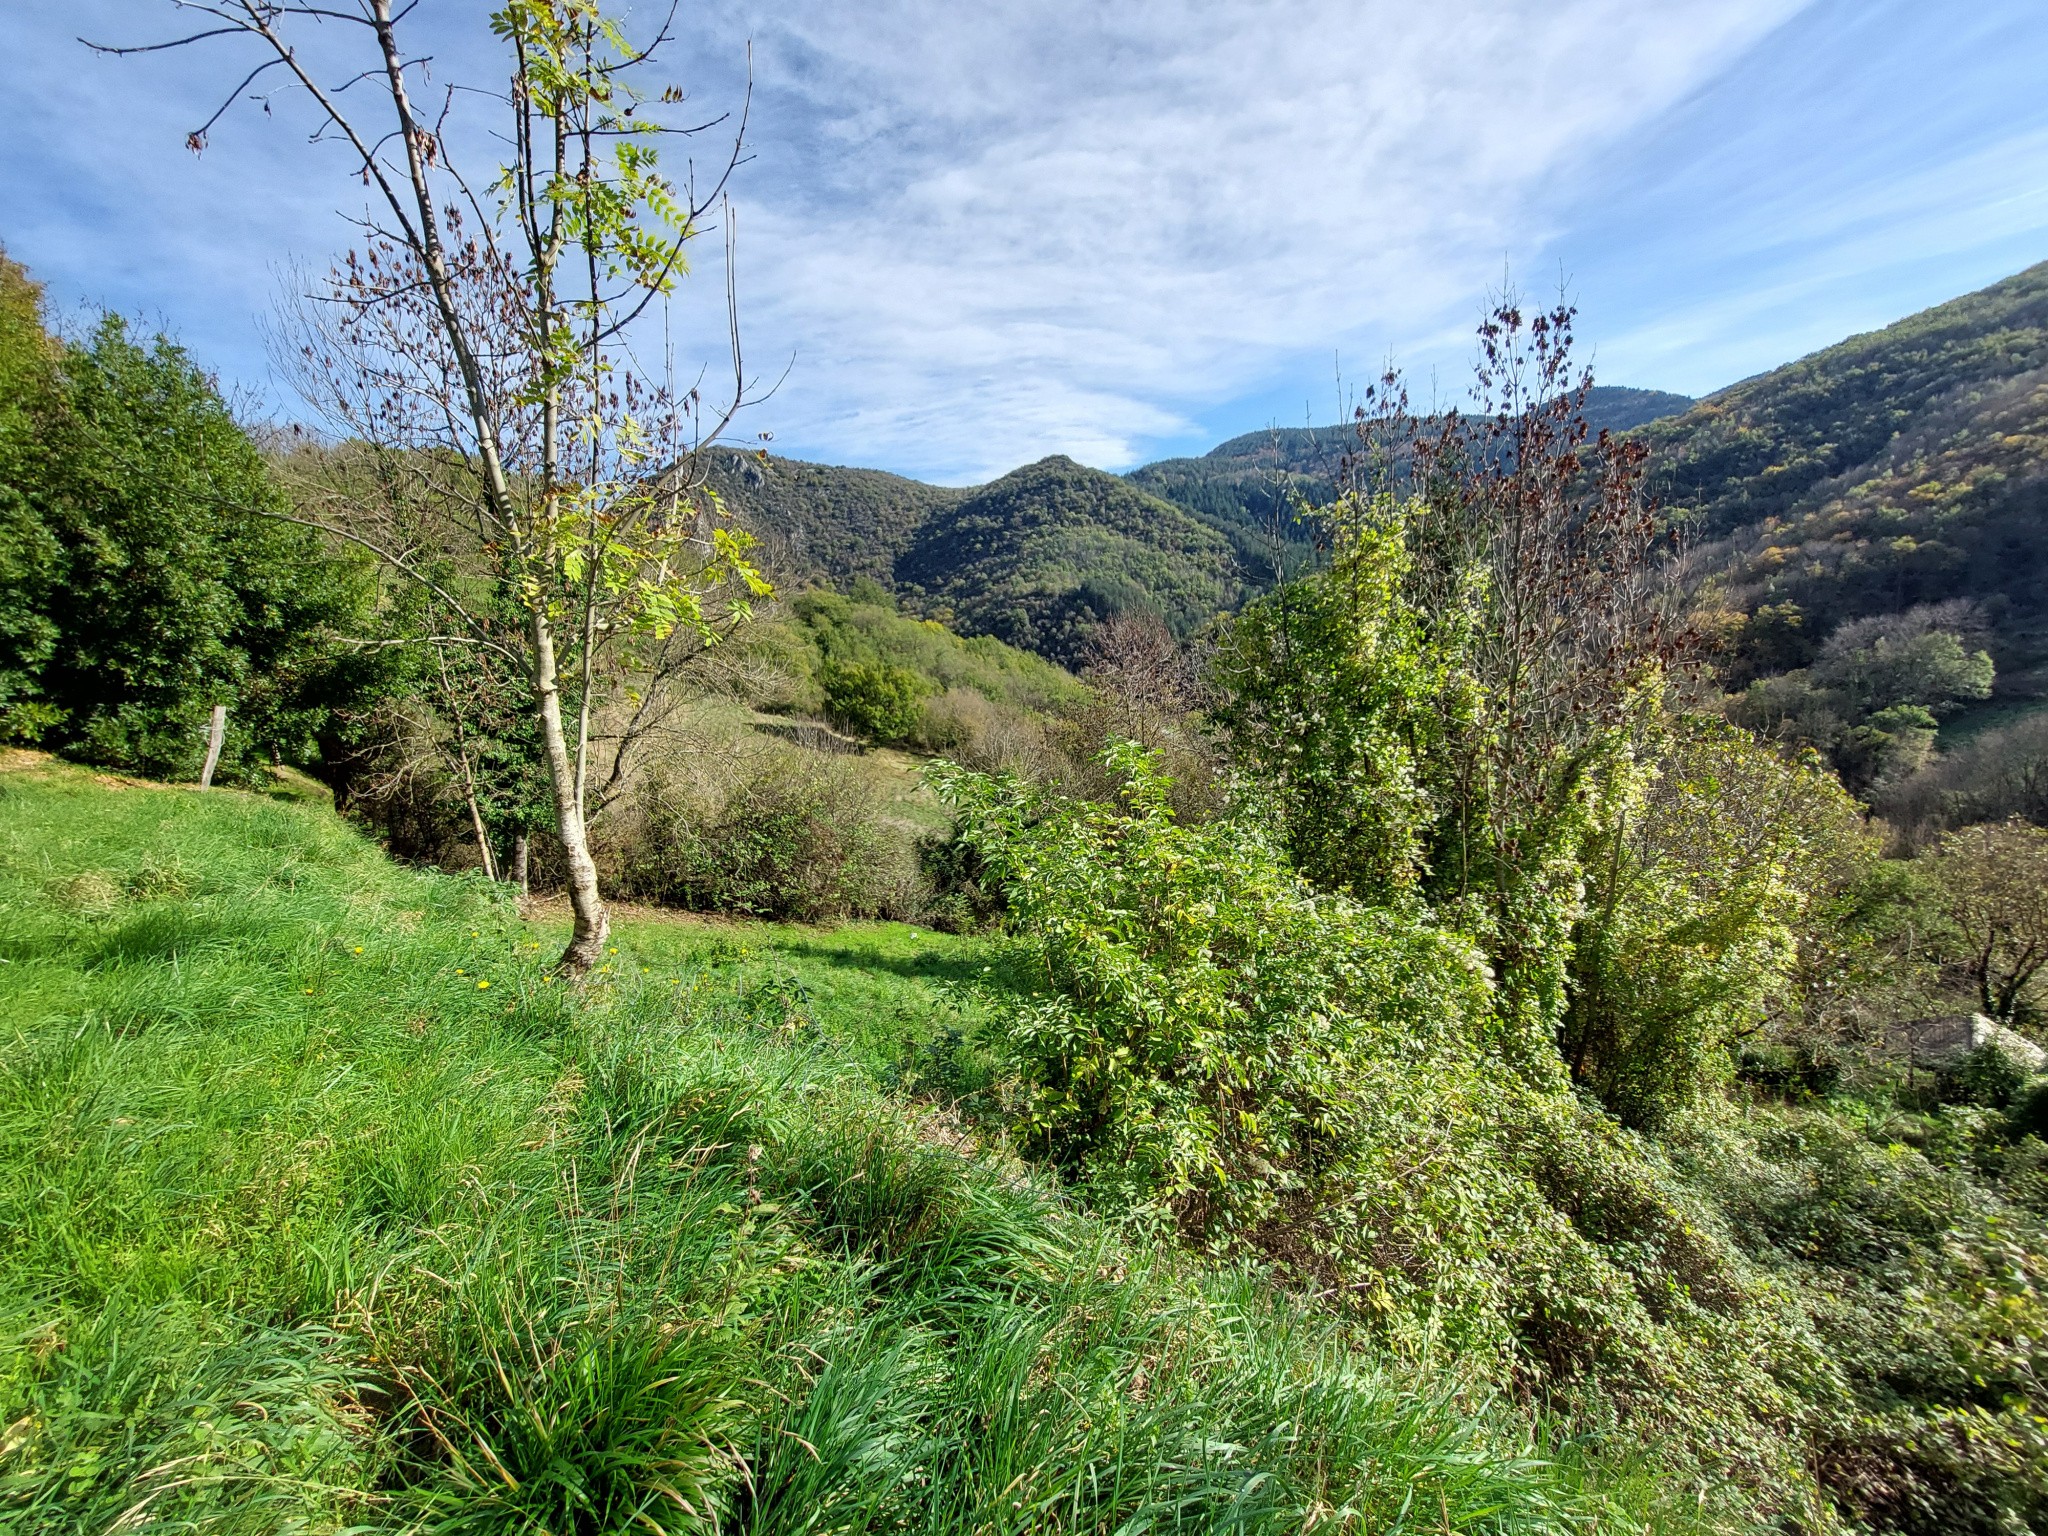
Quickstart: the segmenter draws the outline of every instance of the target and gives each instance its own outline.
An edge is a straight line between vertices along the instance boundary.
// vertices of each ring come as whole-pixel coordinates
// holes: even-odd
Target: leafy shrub
[[[1375,909],[1307,885],[1257,829],[1225,821],[1185,827],[1172,816],[1152,759],[1127,743],[1108,754],[1125,787],[1118,803],[1076,803],[942,766],[936,777],[1008,896],[1021,969],[1036,989],[1001,1021],[999,1043],[1023,1083],[1020,1136],[1026,1147],[1067,1167],[1099,1206],[1214,1251],[1254,1255],[1400,1341],[1438,1340],[1470,1351],[1508,1381],[1612,1429],[1672,1441],[1678,1458],[1734,1470],[1769,1499],[1804,1500],[1800,1432],[1810,1405],[1798,1386],[1828,1373],[1787,1294],[1761,1286],[1710,1208],[1678,1181],[1654,1148],[1563,1088],[1535,1087],[1502,1059],[1489,977],[1471,945],[1416,904]]]
[[[940,786],[963,810],[963,839],[998,875],[1052,990],[1015,1020],[1010,1042],[1037,1087],[1025,1124],[1055,1158],[1113,1179],[1148,1209],[1198,1233],[1249,1233],[1271,1217],[1322,1155],[1358,1073],[1397,1040],[1418,1057],[1449,1050],[1486,1007],[1479,959],[1446,933],[1315,892],[1285,870],[1276,852],[1235,826],[1189,829],[1175,823],[1152,759],[1128,742],[1110,750],[1107,765],[1125,778],[1124,806],[1014,798],[986,782],[942,771]]]
[[[1665,730],[1650,780],[1632,811],[1600,830],[1590,843],[1588,900],[1573,935],[1570,996],[1559,1038],[1574,1079],[1594,1089],[1609,1108],[1630,1125],[1651,1126],[1730,1076],[1737,1041],[1753,1036],[1791,990],[1807,908],[1845,860],[1875,857],[1857,808],[1833,777],[1815,763],[1791,764],[1743,732],[1711,720],[1683,720]]]
[[[2012,1097],[2007,1113],[2008,1122],[2015,1136],[2031,1136],[2048,1144],[2048,1080],[2040,1080],[2026,1086]]]
[[[1009,892],[1020,957],[1038,990],[1003,1019],[998,1043],[1023,1081],[1029,1145],[1071,1169],[1091,1200],[1211,1249],[1257,1257],[1397,1339],[1440,1341],[1601,1432],[1660,1444],[1671,1465],[1737,1481],[1794,1525],[1826,1530],[1823,1498],[1879,1529],[1917,1532],[2026,1529],[2048,1488],[2035,1414],[2048,1242],[2020,1204],[2002,1204],[1983,1178],[2041,1187],[2039,1141],[2009,1146],[2002,1117],[1968,1106],[1856,1125],[1845,1113],[1759,1104],[1736,1114],[1714,1095],[1668,1101],[1659,1141],[1625,1129],[1586,1098],[1533,1085],[1497,1057],[1489,991],[1465,944],[1414,904],[1373,910],[1307,887],[1254,829],[1226,822],[1188,828],[1169,815],[1153,763],[1128,746],[1110,757],[1126,788],[1116,804],[1077,804],[947,770],[965,832]],[[1711,730],[1670,776],[1669,793],[1702,797],[1655,839],[1674,858],[1714,809],[1704,786],[1741,787],[1757,773],[1811,815],[1749,802],[1710,835],[1743,844],[1779,815],[1789,839],[1771,858],[1825,865],[1841,799]],[[1712,992],[1685,970],[1717,963],[1698,922],[1655,930],[1680,997]],[[1683,887],[1674,898],[1755,907],[1734,853],[1722,852],[1725,887]]]
[[[1937,1534],[2037,1529],[2048,1500],[2048,1467],[2039,1421],[2047,1243],[2038,1216],[2004,1201],[1980,1175],[1999,1155],[1999,1117],[1977,1108],[1948,1108],[1924,1117],[1880,1114],[1861,1125],[1825,1110],[1757,1106],[1741,1116],[1692,1116],[1675,1126],[1669,1145],[1684,1179],[1725,1214],[1727,1229],[1774,1281],[1799,1298],[1824,1349],[1825,1373],[1803,1386],[1820,1410],[1810,1423],[1815,1466],[1844,1513],[1879,1531]],[[2037,1180],[2042,1144],[2029,1138],[2006,1150],[2005,1185]]]
[[[1743,1048],[1736,1061],[1736,1078],[1754,1088],[1792,1103],[1828,1096],[1841,1085],[1843,1075],[1840,1062],[1820,1056],[1802,1044],[1769,1042]]]
[[[828,659],[821,664],[820,675],[827,717],[841,728],[885,745],[907,742],[919,727],[919,701],[927,689],[923,679],[913,671],[884,662],[866,663]]]
[[[809,922],[852,916],[915,916],[921,901],[907,840],[883,824],[871,787],[838,760],[796,749],[766,751],[742,763],[728,783],[692,792],[673,783],[655,782],[646,793],[638,826],[624,839],[618,888],[622,895],[689,908]]]
[[[1007,900],[1001,885],[993,879],[979,850],[956,832],[947,836],[931,835],[917,840],[916,849],[920,870],[930,889],[926,907],[926,920],[943,931],[967,934],[985,926],[1007,909]]]
[[[2003,1108],[2010,1104],[2028,1080],[2027,1070],[2012,1054],[1994,1040],[1969,1052],[1943,1070],[1939,1078],[1942,1098],[1951,1103]]]

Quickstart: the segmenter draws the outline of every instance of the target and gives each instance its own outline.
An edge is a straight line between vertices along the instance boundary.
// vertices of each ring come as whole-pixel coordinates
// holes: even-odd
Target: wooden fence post
[[[226,705],[217,705],[212,708],[209,730],[209,743],[199,787],[202,791],[209,789],[223,749],[227,711]]]

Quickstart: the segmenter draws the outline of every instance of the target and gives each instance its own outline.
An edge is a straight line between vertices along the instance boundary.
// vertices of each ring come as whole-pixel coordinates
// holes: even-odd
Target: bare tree
[[[1111,731],[1150,748],[1156,746],[1162,731],[1180,723],[1201,704],[1199,671],[1187,650],[1156,616],[1146,613],[1115,615],[1099,627],[1089,639],[1082,676],[1104,694],[1112,709]]]
[[[682,91],[638,85],[672,41],[673,12],[651,41],[638,46],[591,0],[508,0],[489,20],[509,57],[504,88],[476,94],[497,104],[509,161],[481,186],[453,163],[447,141],[453,89],[431,117],[415,103],[427,62],[406,49],[400,31],[418,1],[172,0],[177,10],[205,18],[196,32],[133,53],[227,40],[256,47],[259,62],[187,142],[200,151],[211,128],[253,81],[278,73],[313,105],[321,139],[339,140],[371,197],[360,246],[295,308],[297,374],[311,402],[377,453],[379,496],[369,505],[332,505],[300,516],[429,590],[451,628],[437,643],[488,647],[519,667],[538,719],[575,922],[562,967],[580,976],[602,956],[608,923],[587,836],[592,804],[593,712],[607,683],[658,668],[674,646],[709,642],[767,589],[706,482],[706,454],[749,398],[730,279],[732,219],[723,191],[744,150],[744,113],[708,189],[668,181],[657,160],[663,141],[719,127],[678,117]],[[629,344],[635,321],[669,295],[714,208],[726,237],[732,378],[719,403],[641,369]],[[360,68],[337,85],[322,84],[300,46],[318,30],[361,39]],[[633,709],[598,790],[619,785],[626,751],[648,722]],[[383,106],[367,116],[345,105],[345,92],[373,85]],[[488,609],[508,602],[519,619],[515,636]]]

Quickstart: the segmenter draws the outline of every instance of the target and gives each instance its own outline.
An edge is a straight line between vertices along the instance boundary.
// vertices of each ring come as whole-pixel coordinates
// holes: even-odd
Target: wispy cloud
[[[789,379],[748,424],[790,452],[966,482],[1054,451],[1110,467],[1212,441],[1327,396],[1332,348],[1359,374],[1391,348],[1421,372],[1454,362],[1483,293],[1510,264],[1531,284],[1568,270],[1611,381],[1704,389],[2022,265],[2048,228],[2048,110],[2036,87],[2048,42],[2037,0],[1986,0],[1963,16],[1913,0],[1385,0],[1044,0],[983,7],[927,0],[730,0],[693,13],[681,74],[704,105],[736,105],[752,40],[756,155],[738,180],[742,314],[755,367]],[[0,163],[0,236],[69,302],[104,303],[166,323],[233,382],[270,389],[259,330],[284,262],[321,264],[344,245],[361,196],[284,103],[273,120],[246,102],[197,161],[180,145],[236,74],[228,60],[165,55],[118,65],[91,58],[75,35],[160,36],[176,24],[168,1],[69,0],[0,12],[0,125],[14,151]],[[496,77],[476,0],[422,9],[438,79]],[[675,317],[681,353],[717,354],[716,262],[689,283]]]
[[[752,17],[764,142],[743,201],[742,287],[758,354],[794,353],[797,367],[772,413],[809,452],[913,465],[946,478],[975,478],[1052,450],[1115,466],[1191,429],[1189,414],[1243,389],[1278,359],[1369,326],[1396,338],[1432,329],[1546,234],[1534,193],[1548,175],[1658,113],[1796,8],[1796,0],[1692,0],[1655,9],[1615,0],[1550,3],[1215,5],[1059,1],[1026,7],[794,5]]]
[[[1966,8],[1930,7],[1917,0],[1819,0],[1619,150],[1567,205],[1555,254],[1573,273],[1610,377],[1701,393],[1980,286],[2048,256],[2048,97],[2038,87],[2048,64],[2048,12],[2030,0],[1990,0]]]

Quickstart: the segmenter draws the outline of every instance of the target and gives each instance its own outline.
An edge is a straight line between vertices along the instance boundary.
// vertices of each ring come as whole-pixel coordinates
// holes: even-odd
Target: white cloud
[[[784,390],[749,422],[802,453],[969,481],[1053,451],[1116,468],[1270,378],[1285,361],[1335,345],[1421,345],[1470,313],[1507,256],[1539,250],[1555,233],[1549,187],[1693,90],[1805,0],[1292,0],[1055,0],[988,6],[937,0],[736,0],[688,34],[683,72],[704,102],[732,104],[744,40],[753,38],[759,156],[740,176],[742,313],[755,363],[770,373],[796,359]],[[115,64],[90,58],[71,39],[80,30],[132,38],[167,35],[178,19],[167,2],[69,0],[0,17],[0,125],[18,150],[0,170],[13,245],[64,295],[166,318],[205,359],[247,384],[264,379],[258,329],[282,261],[323,262],[350,239],[336,212],[360,203],[335,154],[306,147],[286,108],[270,123],[245,104],[196,161],[181,138],[239,72],[226,56],[163,55]],[[438,78],[492,78],[497,60],[465,37],[481,5],[426,8]],[[678,311],[679,338],[715,357],[716,270],[702,272]]]
[[[1117,467],[1187,426],[1187,413],[1239,393],[1280,358],[1369,329],[1394,341],[1440,329],[1448,310],[1471,308],[1508,253],[1534,249],[1549,236],[1536,193],[1562,170],[1654,116],[1797,8],[1797,0],[1682,0],[1650,9],[1628,0],[1260,5],[1064,0],[1022,8],[910,3],[855,8],[816,0],[730,21],[754,34],[762,152],[742,183],[742,302],[757,359],[795,353],[796,370],[768,413],[808,452],[971,480],[1054,450]]]

